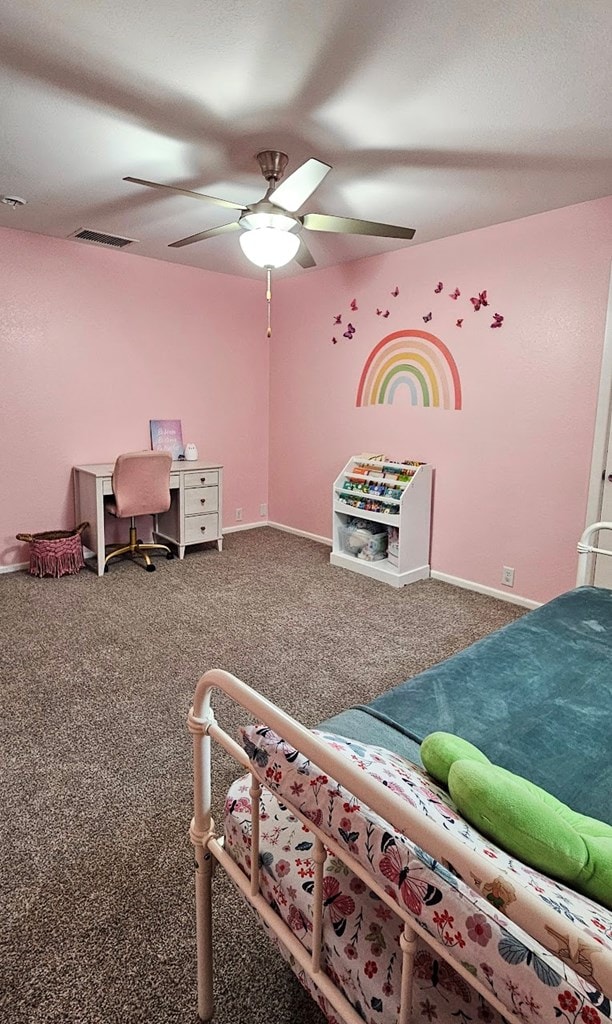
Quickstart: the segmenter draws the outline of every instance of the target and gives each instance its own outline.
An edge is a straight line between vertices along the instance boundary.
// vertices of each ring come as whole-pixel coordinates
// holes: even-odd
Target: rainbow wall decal
[[[459,410],[462,406],[461,384],[457,366],[447,346],[433,334],[418,330],[405,330],[392,333],[383,338],[372,350],[363,368],[357,392],[356,406],[362,406],[393,403],[397,389],[407,385],[413,406],[436,407]]]

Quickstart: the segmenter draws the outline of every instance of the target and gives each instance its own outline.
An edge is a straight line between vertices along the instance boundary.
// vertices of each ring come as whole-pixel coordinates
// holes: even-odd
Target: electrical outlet
[[[260,516],[267,516],[268,511],[266,503],[261,503],[260,506]]]
[[[515,569],[512,567],[502,566],[502,577],[501,581],[503,585],[510,587],[514,586]]]
[[[235,515],[236,522],[237,521],[241,521],[243,517],[243,509],[241,508],[236,508]]]

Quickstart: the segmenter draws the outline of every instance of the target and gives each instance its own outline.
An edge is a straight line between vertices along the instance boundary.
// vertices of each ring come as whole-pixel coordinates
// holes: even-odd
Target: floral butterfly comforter
[[[382,749],[360,745],[341,737],[319,734],[332,746],[389,787],[395,787],[427,814],[438,815],[444,828],[460,831],[462,842],[483,844],[478,854],[507,867],[488,882],[450,870],[386,824],[265,726],[242,729],[242,742],[257,774],[274,792],[263,791],[260,810],[261,822],[260,862],[262,894],[309,950],[312,930],[311,897],[313,886],[312,835],[282,802],[285,796],[307,817],[329,833],[372,873],[379,885],[445,947],[450,963],[435,955],[425,943],[420,943],[415,962],[413,1019],[447,1024],[477,1020],[501,1024],[502,1018],[451,966],[456,959],[522,1021],[603,1024],[611,1018],[610,1001],[593,973],[593,950],[612,951],[612,915],[597,914],[597,905],[576,896],[556,883],[539,886],[544,877],[512,861],[513,877],[503,859],[508,856],[485,841],[460,819],[450,800],[421,769]],[[326,859],[324,887],[323,967],[367,1023],[391,1024],[398,1016],[401,959],[399,944],[401,922],[391,909],[335,856]],[[250,780],[248,776],[232,785],[225,804],[225,848],[248,875],[251,864],[251,825]],[[548,928],[556,956],[503,913],[517,895],[511,880],[542,890],[538,897],[549,900],[557,930]],[[291,964],[303,984],[312,991],[331,1022],[335,1014],[298,965]],[[568,925],[586,914],[591,916],[582,943],[570,939]]]

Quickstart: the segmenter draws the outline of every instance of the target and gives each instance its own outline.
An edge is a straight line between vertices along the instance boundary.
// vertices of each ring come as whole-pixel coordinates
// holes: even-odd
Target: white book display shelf
[[[430,578],[430,566],[429,562],[432,478],[432,465],[408,461],[399,463],[386,459],[355,455],[351,458],[335,481],[333,493],[333,543],[330,561],[332,565],[343,567],[387,583],[398,588],[415,581]],[[359,557],[351,545],[351,525],[355,520],[364,520],[365,524],[380,524],[381,532],[386,531],[388,542],[388,556],[375,560]]]

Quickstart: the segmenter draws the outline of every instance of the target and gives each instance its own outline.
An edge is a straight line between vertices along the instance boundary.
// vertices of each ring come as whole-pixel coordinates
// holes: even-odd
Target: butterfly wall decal
[[[356,300],[357,299],[353,299],[350,304],[350,307],[351,311],[356,311],[358,310],[358,306]]]
[[[356,329],[350,322],[347,326],[347,330],[343,333],[343,337],[344,337],[350,340],[353,336]]]
[[[397,286],[391,291],[391,295],[396,298],[399,294],[399,287]]]
[[[461,328],[463,324],[463,318],[459,318],[461,319],[457,319],[456,324],[457,327]]]
[[[376,314],[385,318],[389,317],[389,310],[384,310],[377,308],[376,310]]]
[[[460,297],[461,293],[458,287],[453,292],[449,293],[449,297],[450,297],[455,300],[456,300]]]
[[[423,316],[422,318],[425,323],[430,322],[432,318],[432,314],[430,311],[429,313]]]
[[[497,313],[493,313],[493,321],[490,326],[492,328],[499,328],[502,326],[504,319],[503,315]]]
[[[440,281],[434,289],[435,294],[440,294],[443,289],[443,282]]]
[[[442,900],[442,892],[422,879],[410,876],[409,869],[402,861],[396,845],[389,843],[386,848],[385,855],[381,858],[379,866],[383,875],[398,888],[402,900],[411,912],[418,916],[422,913],[423,904],[430,906],[437,904]]]
[[[470,300],[474,308],[474,312],[480,310],[481,306],[488,306],[487,291],[485,290],[480,292],[477,297],[471,297]]]
[[[335,325],[343,323],[342,322],[342,318],[341,314],[339,314],[334,316],[334,323]]]
[[[337,339],[334,335],[331,340],[332,340],[332,344],[337,344]]]

